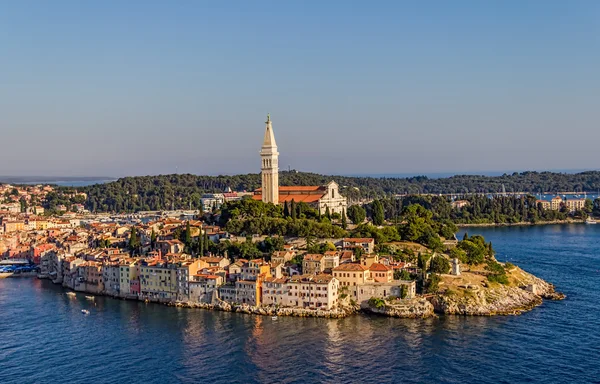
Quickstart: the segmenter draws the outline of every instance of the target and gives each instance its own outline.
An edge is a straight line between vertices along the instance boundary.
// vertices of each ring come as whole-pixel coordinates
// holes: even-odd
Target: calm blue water
[[[563,302],[548,302],[533,311],[517,317],[474,318],[454,317],[424,320],[407,320],[360,316],[339,320],[284,318],[274,321],[267,317],[171,308],[157,305],[98,298],[95,306],[80,295],[71,300],[60,288],[45,281],[10,279],[0,280],[0,383],[83,382],[106,383],[134,382],[157,383],[292,383],[315,382],[342,383],[583,383],[600,382],[600,226],[571,225],[515,228],[470,229],[469,234],[480,233],[490,239],[500,255],[552,282],[569,297]],[[80,313],[82,307],[91,310],[89,317]]]

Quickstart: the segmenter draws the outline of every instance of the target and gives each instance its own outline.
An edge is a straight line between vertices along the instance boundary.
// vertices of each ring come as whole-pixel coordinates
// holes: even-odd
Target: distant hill
[[[322,185],[333,179],[342,187],[342,192],[352,201],[367,198],[383,197],[391,194],[444,193],[460,194],[467,193],[498,193],[503,191],[503,187],[508,192],[526,192],[530,193],[571,191],[584,192],[597,192],[600,188],[600,171],[590,171],[573,174],[548,172],[527,172],[498,176],[459,175],[446,178],[431,179],[425,176],[419,176],[404,178],[331,176],[293,171],[280,172],[280,185]],[[160,210],[170,208],[173,201],[176,208],[197,208],[200,204],[201,194],[211,192],[222,192],[229,188],[235,191],[252,191],[260,186],[260,174],[251,174],[228,176],[199,176],[188,174],[129,177],[121,178],[113,182],[78,188],[88,194],[87,207],[92,210],[113,211]]]

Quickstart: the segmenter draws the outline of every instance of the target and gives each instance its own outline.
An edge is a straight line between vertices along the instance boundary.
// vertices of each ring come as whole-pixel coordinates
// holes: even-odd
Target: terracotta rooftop
[[[333,267],[333,271],[365,271],[368,269],[361,264],[347,263],[346,264],[342,264],[334,268]]]
[[[374,271],[385,272],[392,270],[392,268],[390,268],[382,264],[378,263],[373,263],[369,268],[370,271]]]

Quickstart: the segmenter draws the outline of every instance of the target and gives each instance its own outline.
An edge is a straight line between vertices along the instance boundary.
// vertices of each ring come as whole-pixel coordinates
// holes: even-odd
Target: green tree
[[[344,210],[342,210],[341,221],[341,225],[344,230],[348,229],[347,228],[347,220],[346,215]]]
[[[133,253],[135,253],[139,247],[141,243],[140,240],[137,235],[137,230],[135,226],[134,225],[131,229],[128,245],[129,250]]]
[[[467,240],[463,240],[459,242],[458,247],[463,250],[466,254],[465,262],[468,264],[473,265],[479,264],[483,262],[485,258],[486,249],[485,246],[476,241],[472,241],[475,237],[474,235],[471,239]]]
[[[413,279],[408,271],[403,269],[404,270],[395,270],[394,273],[394,278],[395,280],[399,280],[408,281]]]
[[[297,209],[296,204],[294,199],[292,199],[291,202],[290,214],[292,219],[295,220],[297,217]]]
[[[593,201],[591,199],[587,198],[586,197],[585,204],[583,210],[585,212],[589,214],[593,211],[594,205]]]
[[[353,205],[349,207],[348,206],[347,211],[348,217],[353,223],[357,225],[363,223],[366,217],[366,210],[362,207],[358,205]]]
[[[191,229],[189,219],[186,224],[186,229],[184,235],[184,241],[183,241],[186,247],[190,247],[192,242]]]
[[[196,244],[197,248],[196,251],[198,255],[198,256],[202,256],[204,253],[204,236],[201,229]]]
[[[433,294],[438,292],[439,288],[440,276],[434,273],[432,273],[426,283],[425,288],[426,293]]]
[[[286,202],[284,202],[283,216],[286,217],[286,218],[290,216],[289,208],[288,207],[288,203]]]
[[[400,297],[401,299],[405,299],[406,298],[408,294],[408,290],[407,286],[403,284],[400,288]]]
[[[152,229],[150,243],[151,241],[151,248],[154,249],[156,245],[157,239],[157,235],[153,227]]]
[[[331,216],[330,211],[328,206],[326,206],[325,215],[325,217],[329,220],[331,220]]]
[[[385,221],[384,210],[383,206],[380,200],[374,200],[373,205],[372,210],[373,208],[372,218],[373,224],[377,226],[383,225],[384,221]]]
[[[432,259],[430,265],[430,271],[434,273],[441,274],[445,274],[449,273],[451,267],[449,262],[445,257],[438,255]]]
[[[210,243],[211,241],[209,239],[208,234],[205,230],[204,234],[203,243],[203,254],[207,254],[209,251],[210,247]]]

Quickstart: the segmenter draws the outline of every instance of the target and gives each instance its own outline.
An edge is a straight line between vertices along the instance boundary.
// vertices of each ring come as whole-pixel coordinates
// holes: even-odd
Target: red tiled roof
[[[360,264],[356,264],[349,263],[345,264],[342,264],[334,268],[333,267],[333,271],[365,271],[368,269],[367,268]]]
[[[294,192],[299,191],[297,192],[316,191],[325,190],[325,187],[319,186],[279,186],[279,191],[282,192]],[[258,192],[262,191],[262,188],[259,188],[255,191]]]
[[[386,271],[386,272],[391,270],[391,268],[379,263],[373,263],[369,268],[370,271]]]
[[[291,202],[293,199],[295,203],[296,202],[303,202],[308,204],[311,203],[318,202],[323,195],[317,194],[295,194],[291,195],[287,194],[279,194],[279,203]],[[262,200],[262,194],[256,194],[251,197],[255,200]]]

